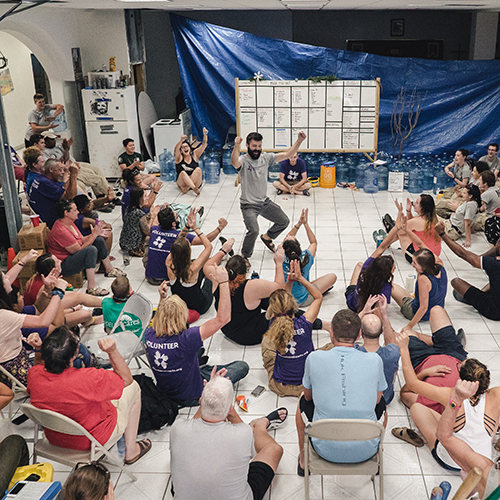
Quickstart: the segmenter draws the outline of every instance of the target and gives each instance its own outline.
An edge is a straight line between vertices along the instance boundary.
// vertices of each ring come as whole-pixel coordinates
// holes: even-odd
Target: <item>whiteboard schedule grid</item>
[[[262,133],[264,150],[277,151],[289,148],[295,141],[299,131],[304,131],[308,137],[301,147],[301,151],[352,152],[377,152],[380,85],[380,80],[339,80],[332,82],[314,82],[306,80],[294,81],[277,80],[273,81],[252,81],[235,79],[237,128],[237,134],[244,139],[251,132]]]

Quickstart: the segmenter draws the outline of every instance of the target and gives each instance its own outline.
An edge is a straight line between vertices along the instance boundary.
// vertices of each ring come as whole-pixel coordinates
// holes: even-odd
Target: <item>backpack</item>
[[[172,425],[178,413],[178,405],[158,390],[152,378],[143,374],[133,375],[134,380],[138,383],[141,388],[141,411],[138,434],[160,429],[165,425]]]

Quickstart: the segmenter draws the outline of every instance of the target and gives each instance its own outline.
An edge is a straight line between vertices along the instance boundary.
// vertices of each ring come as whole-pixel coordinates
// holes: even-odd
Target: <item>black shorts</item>
[[[500,305],[496,304],[489,292],[485,292],[473,286],[471,286],[464,295],[464,299],[471,305],[478,310],[480,314],[491,320],[500,320]]]
[[[346,299],[355,291],[356,287],[356,285],[350,285],[346,288],[345,295]]]
[[[412,242],[406,249],[405,254],[405,258],[411,265],[412,261],[412,257],[416,250]]]
[[[262,500],[270,486],[275,474],[272,468],[267,463],[257,461],[250,462],[247,480],[252,491],[254,500]]]

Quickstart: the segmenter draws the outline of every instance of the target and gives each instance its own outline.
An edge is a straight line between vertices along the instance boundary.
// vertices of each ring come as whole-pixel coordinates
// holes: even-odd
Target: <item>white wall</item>
[[[4,55],[8,60],[8,68],[11,74],[14,90],[2,97],[6,118],[8,131],[9,141],[15,148],[24,147],[24,136],[28,123],[27,119],[29,113],[34,107],[32,98],[35,93],[31,60],[31,51],[22,43],[14,37],[4,32],[0,32],[0,49]]]
[[[469,57],[470,60],[490,60],[495,59],[496,44],[498,27],[499,16],[499,12],[474,12],[472,18],[471,35]]]

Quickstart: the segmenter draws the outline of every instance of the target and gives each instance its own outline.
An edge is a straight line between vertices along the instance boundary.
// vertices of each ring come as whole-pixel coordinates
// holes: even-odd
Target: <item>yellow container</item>
[[[38,474],[40,477],[39,482],[52,482],[54,470],[52,465],[48,463],[38,463],[31,465],[18,467],[9,485],[8,490],[9,490],[19,481],[23,481],[32,474]]]
[[[335,171],[335,166],[333,165],[331,166],[321,165],[320,183],[320,187],[325,188],[336,188]]]
[[[308,177],[308,181],[311,185],[311,187],[317,187],[319,184],[319,177],[314,176],[312,177]]]

